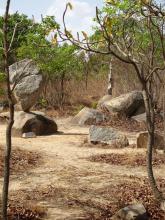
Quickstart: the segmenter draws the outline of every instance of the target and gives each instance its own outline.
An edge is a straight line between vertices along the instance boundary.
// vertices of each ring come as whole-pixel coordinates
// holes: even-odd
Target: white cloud
[[[66,22],[68,30],[72,30],[72,33],[75,34],[78,32],[84,31],[88,33],[90,33],[92,32],[92,28],[91,27],[93,24],[93,18],[95,15],[95,5],[89,4],[88,2],[84,1],[72,0],[55,0],[52,6],[49,7],[45,14],[48,15],[54,15],[56,19],[57,22],[62,25],[62,16],[65,9],[65,7],[68,2],[68,1],[72,4],[73,8],[73,10],[68,10],[66,17]]]

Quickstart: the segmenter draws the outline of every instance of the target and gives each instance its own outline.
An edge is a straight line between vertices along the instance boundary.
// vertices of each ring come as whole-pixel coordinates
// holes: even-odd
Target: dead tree
[[[97,7],[96,10],[96,19],[98,26],[98,31],[100,35],[100,38],[95,40],[91,40],[84,31],[82,33],[85,39],[81,40],[79,34],[75,38],[68,29],[66,25],[65,18],[67,11],[70,6],[67,4],[66,8],[63,15],[64,32],[58,29],[59,36],[64,40],[70,41],[71,43],[84,50],[105,55],[110,55],[127,64],[132,65],[142,87],[143,94],[146,112],[146,121],[148,133],[147,162],[147,169],[148,177],[151,187],[156,198],[160,203],[164,202],[164,198],[162,194],[159,190],[156,183],[153,172],[152,161],[154,144],[155,124],[155,114],[154,110],[155,106],[155,101],[153,98],[153,92],[154,84],[153,78],[159,73],[165,69],[165,58],[164,41],[165,43],[164,34],[164,19],[158,21],[154,13],[150,13],[150,3],[146,5],[144,4],[136,5],[136,2],[130,1],[129,7],[124,10],[116,8],[116,13],[112,12],[109,14],[104,12],[103,14]],[[116,5],[107,2],[106,6],[115,9]],[[117,22],[113,24],[114,21],[118,21]],[[162,49],[161,47],[157,45],[162,45]],[[119,0],[117,4],[120,4]],[[145,44],[146,40],[148,44]],[[103,47],[98,45],[104,45]],[[158,10],[157,6],[155,6]]]

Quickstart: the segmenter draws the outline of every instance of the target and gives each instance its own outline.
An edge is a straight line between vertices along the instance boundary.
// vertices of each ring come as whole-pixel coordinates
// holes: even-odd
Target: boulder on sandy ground
[[[36,135],[40,135],[38,136],[45,135],[49,135],[53,134],[57,132],[57,124],[50,118],[44,115],[44,113],[40,112],[31,112],[27,113],[22,111],[17,111],[19,112],[15,112],[14,120],[14,124],[12,130],[12,135],[15,136],[22,137],[24,133],[27,133],[32,132]],[[9,112],[8,115],[9,117]],[[7,115],[7,113],[5,114]],[[7,116],[5,117],[7,118]]]
[[[98,102],[97,108],[99,109],[103,109],[104,107],[104,103],[111,100],[112,98],[112,96],[110,95],[106,95],[102,97]]]
[[[129,142],[126,136],[122,134],[118,131],[110,127],[104,127],[92,125],[89,130],[89,141],[94,144],[98,144],[101,143],[113,146],[117,146],[115,147],[120,148],[125,147],[129,145]]]
[[[140,114],[138,115],[132,116],[132,119],[140,123],[145,123],[146,121],[146,113],[142,113],[144,114]]]
[[[137,148],[147,148],[148,138],[148,132],[146,131],[142,132],[140,132],[137,136],[137,144],[136,142]],[[155,133],[155,141],[154,146],[155,144],[154,148],[157,149],[163,150],[164,148],[164,139],[163,135],[159,134],[160,133]]]
[[[134,204],[123,208],[116,213],[112,218],[112,220],[149,220],[149,216],[146,211],[145,206],[144,208],[143,204]]]
[[[107,100],[101,104],[101,108],[111,113],[117,114],[120,115],[124,115],[128,117],[130,117],[134,115],[144,113],[145,111],[143,95],[141,91],[132,91],[132,92],[125,94],[122,95],[118,97],[111,99]]]
[[[11,87],[15,87],[13,92],[13,96],[15,104],[19,104],[17,105],[21,107],[21,110],[28,112],[33,105],[35,104],[38,99],[43,87],[44,83],[43,77],[41,73],[41,72],[33,61],[29,59],[24,59],[24,60],[17,62],[13,64],[9,67],[10,79],[10,81]]]
[[[71,123],[73,124],[82,125],[88,124],[97,123],[101,122],[105,120],[105,117],[103,113],[97,110],[86,107],[82,109],[76,116],[71,119]]]

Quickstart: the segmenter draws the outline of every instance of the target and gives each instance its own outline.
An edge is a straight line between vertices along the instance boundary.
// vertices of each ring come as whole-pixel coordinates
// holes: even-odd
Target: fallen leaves
[[[42,160],[42,156],[39,153],[27,151],[28,150],[23,150],[19,148],[14,148],[12,152],[11,159],[11,174],[18,174],[22,173],[27,170],[30,169],[34,168],[36,165],[40,164]],[[0,148],[0,177],[4,176],[3,175],[4,165],[4,149],[1,145]]]
[[[136,166],[146,166],[146,154],[137,153],[127,154],[122,154],[112,153],[110,154],[105,154],[95,155],[89,158],[90,161],[94,162],[107,163],[113,165],[118,165],[131,166],[135,167]],[[163,154],[161,154],[155,153],[153,157],[153,166],[156,166],[160,165],[165,164],[165,155]]]

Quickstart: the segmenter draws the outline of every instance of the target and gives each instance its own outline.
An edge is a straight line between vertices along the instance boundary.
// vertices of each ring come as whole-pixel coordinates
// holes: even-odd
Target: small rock
[[[29,132],[27,133],[23,133],[22,137],[25,138],[35,138],[36,136],[37,135],[33,132]]]
[[[137,148],[147,148],[148,140],[148,132],[140,132],[137,136]],[[160,133],[155,133],[154,148],[156,149],[163,150],[164,148],[164,139],[163,135],[159,134]]]
[[[116,213],[112,218],[112,220],[149,220],[149,217],[144,206],[141,204],[132,204],[134,205],[130,205],[124,208],[123,208]]]
[[[126,136],[122,134],[118,131],[110,127],[106,127],[96,126],[92,125],[89,130],[89,140],[90,142],[95,144],[99,143],[103,143],[104,144],[116,146],[118,148],[120,148],[125,147],[129,145],[129,142]]]

